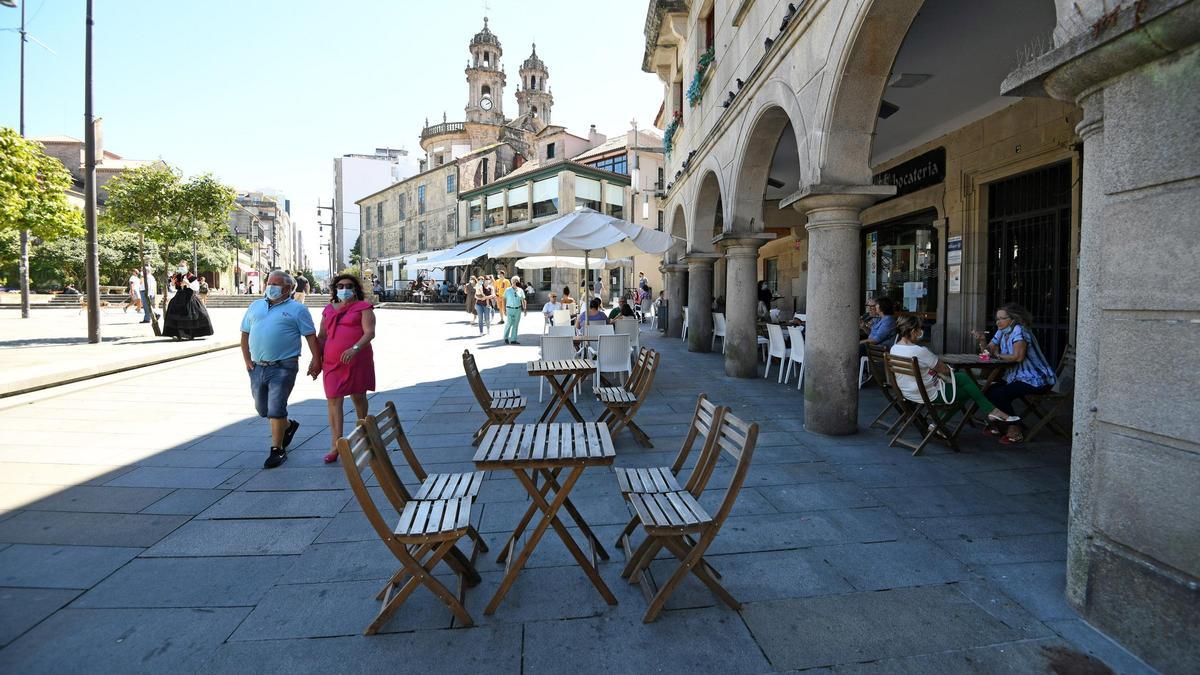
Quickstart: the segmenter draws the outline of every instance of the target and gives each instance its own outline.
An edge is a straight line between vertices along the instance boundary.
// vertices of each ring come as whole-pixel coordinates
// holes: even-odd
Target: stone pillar
[[[775,235],[765,234],[754,235],[726,233],[716,240],[725,255],[727,284],[726,291],[726,328],[725,371],[730,377],[749,378],[758,377],[757,315],[757,265],[758,249]]]
[[[691,253],[685,259],[688,269],[688,306],[692,308],[689,314],[688,337],[688,351],[706,353],[711,351],[713,340],[713,325],[711,308],[713,301],[713,268],[718,255],[713,253]]]
[[[807,325],[805,338],[805,427],[807,431],[830,435],[849,435],[857,432],[858,406],[857,368],[858,322],[862,266],[859,217],[862,210],[883,196],[894,193],[894,186],[856,186],[816,185],[805,189],[787,202],[807,217],[809,271],[806,292]]]
[[[668,324],[667,337],[681,337],[682,331],[683,309],[686,302],[686,279],[687,265],[674,263],[672,264],[665,264],[662,268],[664,283],[668,305]]]

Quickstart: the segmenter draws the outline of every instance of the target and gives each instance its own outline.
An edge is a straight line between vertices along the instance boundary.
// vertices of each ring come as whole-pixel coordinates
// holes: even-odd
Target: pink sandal
[[[336,462],[338,458],[338,454],[337,451],[331,451],[324,456],[324,463],[328,464]]]

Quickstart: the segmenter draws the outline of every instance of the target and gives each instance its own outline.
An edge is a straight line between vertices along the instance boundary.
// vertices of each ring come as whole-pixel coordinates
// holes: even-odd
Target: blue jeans
[[[490,324],[491,320],[490,316],[491,312],[491,307],[487,304],[476,304],[476,312],[479,329],[481,335],[490,329]]]
[[[520,306],[510,308],[506,308],[507,322],[505,327],[504,336],[506,340],[513,341],[517,341],[518,329],[522,314]]]
[[[155,298],[147,296],[146,290],[139,291],[142,302],[144,314],[144,321],[148,322],[153,320],[153,310],[152,305]]]
[[[287,401],[294,386],[298,371],[298,356],[268,365],[255,364],[253,369],[249,371],[251,389],[257,411],[260,417],[287,419]]]

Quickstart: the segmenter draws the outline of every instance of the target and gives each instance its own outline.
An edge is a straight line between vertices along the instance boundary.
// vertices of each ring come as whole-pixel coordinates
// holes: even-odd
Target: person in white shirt
[[[548,323],[553,324],[553,312],[564,308],[562,304],[558,302],[556,293],[551,292],[549,296],[549,301],[544,304],[542,311]]]
[[[152,317],[157,317],[158,313],[154,310],[154,306],[157,292],[157,284],[151,268],[148,265],[143,276],[144,282],[141,290],[143,302],[144,318],[140,323],[151,323]]]
[[[132,271],[128,281],[129,293],[129,299],[123,304],[123,311],[127,312],[130,307],[134,307],[137,310],[142,310],[142,282],[140,272],[136,269]]]
[[[1020,419],[996,408],[984,395],[972,378],[965,371],[954,371],[935,354],[919,342],[924,336],[924,330],[918,317],[906,315],[896,319],[896,342],[890,350],[890,354],[908,359],[915,357],[922,374],[923,385],[933,403],[953,403],[959,395],[965,395],[974,400],[990,420],[998,422],[1014,422]],[[916,379],[912,376],[897,374],[895,378],[897,386],[906,399],[918,403],[922,402]],[[953,377],[953,387],[944,377]]]

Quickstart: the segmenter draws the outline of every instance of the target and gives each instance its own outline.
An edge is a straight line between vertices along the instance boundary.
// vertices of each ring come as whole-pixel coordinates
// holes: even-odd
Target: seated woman
[[[578,304],[571,295],[569,286],[564,286],[560,302],[562,306],[562,309],[567,309],[573,317],[579,313]]]
[[[923,337],[924,332],[920,319],[912,315],[899,317],[896,321],[896,342],[889,351],[893,355],[908,358],[916,357],[923,374],[922,379],[930,400],[936,403],[952,403],[960,396],[964,395],[975,401],[986,414],[989,421],[1000,422],[1014,422],[1020,420],[998,409],[983,393],[971,377],[963,371],[953,371],[954,389],[950,394],[946,390],[949,383],[944,377],[949,378],[952,371],[936,354],[918,343]],[[909,401],[922,402],[916,380],[912,376],[896,374],[896,383],[902,394]]]
[[[1056,382],[1055,369],[1049,365],[1030,328],[1032,318],[1028,311],[1017,303],[1008,303],[996,310],[995,317],[997,332],[990,342],[985,344],[987,333],[979,330],[972,332],[982,352],[989,354],[991,358],[1014,364],[1005,374],[1005,383],[992,386],[986,395],[994,406],[1003,411],[1012,411],[1016,400],[1030,394],[1047,392]],[[1000,442],[1006,444],[1021,443],[1024,439],[1020,425],[1010,423],[1004,432],[990,425],[984,432],[994,436],[1001,436]]]
[[[585,313],[580,315],[577,324],[579,330],[583,332],[585,324],[609,324],[610,321],[607,315],[600,309],[601,303],[600,298],[593,298],[589,304],[589,310]]]
[[[618,306],[614,307],[607,315],[610,320],[615,320],[620,317],[635,317],[635,315],[632,307],[624,297],[619,300]]]
[[[894,315],[895,308],[892,300],[886,296],[876,299],[877,310],[881,316],[872,325],[868,337],[860,341],[859,356],[866,356],[866,344],[874,344],[889,348],[896,338],[896,319]]]

